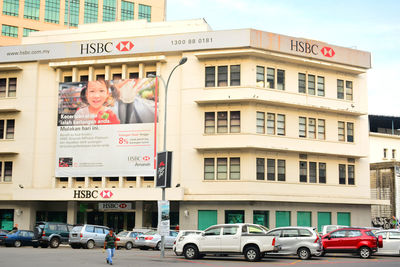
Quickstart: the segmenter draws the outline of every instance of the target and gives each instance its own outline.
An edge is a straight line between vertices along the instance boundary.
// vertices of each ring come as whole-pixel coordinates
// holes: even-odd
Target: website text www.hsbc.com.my
[[[30,50],[32,51],[27,50],[23,50],[12,52],[7,52],[6,56],[12,56],[25,55],[42,54],[49,54],[50,52],[50,50],[42,49],[44,50]]]

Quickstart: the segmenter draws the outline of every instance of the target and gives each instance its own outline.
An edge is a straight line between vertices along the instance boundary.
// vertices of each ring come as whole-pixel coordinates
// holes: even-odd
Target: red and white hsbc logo
[[[318,55],[320,51],[321,52],[323,56],[331,58],[335,55],[335,52],[333,48],[329,47],[326,46],[321,49],[319,49],[318,45],[309,43],[308,42],[296,41],[291,40],[291,50],[293,51],[305,53],[309,54]]]
[[[113,193],[109,190],[103,190],[100,194],[101,197],[107,199],[112,197],[113,195]]]
[[[116,45],[116,47],[117,49],[122,52],[129,51],[134,47],[134,44],[130,41],[122,41],[120,42]]]
[[[125,52],[130,51],[133,49],[134,45],[131,41],[119,41],[114,47],[114,42],[103,42],[85,43],[80,45],[80,54],[84,55],[85,54],[95,54],[110,53],[114,51],[114,48],[121,52]]]

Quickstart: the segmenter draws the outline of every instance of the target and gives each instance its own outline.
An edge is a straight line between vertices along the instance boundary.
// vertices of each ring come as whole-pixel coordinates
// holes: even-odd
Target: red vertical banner
[[[155,109],[154,126],[154,169],[156,169],[157,165],[157,161],[156,157],[157,153],[157,133],[158,111],[157,113],[158,109],[158,77],[156,77],[155,86]]]

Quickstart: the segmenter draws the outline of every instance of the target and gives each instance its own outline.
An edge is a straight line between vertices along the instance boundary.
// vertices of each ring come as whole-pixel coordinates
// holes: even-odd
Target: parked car
[[[324,251],[321,256],[327,253],[357,253],[362,258],[368,258],[374,253],[378,251],[378,247],[382,248],[383,244],[383,240],[382,236],[376,237],[373,232],[369,229],[365,228],[343,228],[331,232],[327,234],[322,237],[322,242]]]
[[[68,244],[69,232],[72,228],[72,226],[66,223],[56,222],[39,222],[35,224],[34,233],[34,240],[37,244],[43,248],[47,248],[49,246],[52,248],[58,248],[61,243],[65,243]]]
[[[117,248],[125,247],[128,251],[129,250],[136,246],[135,242],[138,235],[143,234],[149,231],[149,229],[134,229],[131,231],[123,231],[117,234],[118,239],[120,239],[117,242]]]
[[[332,231],[343,228],[347,228],[350,226],[340,225],[325,225],[322,227],[322,231],[321,235],[324,235]]]
[[[161,237],[158,233],[157,231],[152,230],[147,232],[136,237],[135,244],[139,249],[146,250],[150,248],[152,248],[158,250],[161,248]],[[172,248],[178,234],[176,231],[170,231],[168,236],[165,236],[165,242],[164,247],[167,248]]]
[[[382,237],[383,241],[383,247],[378,250],[377,255],[400,255],[400,230],[395,229],[392,229],[388,230],[381,230],[376,232],[375,235],[379,237],[380,236]]]
[[[270,230],[267,234],[269,236],[274,236],[279,237],[279,244],[282,249],[276,252],[271,252],[267,255],[298,255],[299,259],[305,260],[310,258],[314,255],[320,255],[323,250],[322,243],[321,239],[315,229],[311,227],[304,227],[297,226],[293,227],[281,227]]]
[[[34,240],[33,242],[34,235],[33,231],[23,230],[13,230],[6,234],[4,234],[0,235],[0,244],[7,246],[21,247],[22,246],[30,246],[34,245]]]
[[[104,245],[105,236],[109,233],[109,228],[105,226],[85,224],[86,225],[80,225],[74,226],[69,235],[69,243],[72,248],[77,249],[82,247],[87,249],[91,249],[97,246],[99,247]]]
[[[175,254],[179,255],[183,255],[188,259],[194,259],[202,257],[208,254],[226,255],[233,254],[243,254],[248,261],[258,261],[264,253],[275,251],[277,251],[281,248],[276,244],[277,237],[271,236],[267,236],[268,229],[260,225],[237,223],[235,224],[222,224],[211,226],[199,235],[189,235],[179,241],[177,239],[174,249]]]

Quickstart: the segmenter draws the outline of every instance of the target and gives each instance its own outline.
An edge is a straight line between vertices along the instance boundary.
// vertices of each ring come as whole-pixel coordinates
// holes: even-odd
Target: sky
[[[182,0],[167,0],[167,21],[204,18],[213,30],[220,30],[249,28],[296,37],[302,37],[322,41],[334,45],[358,49],[371,52],[372,68],[368,72],[368,104],[369,114],[400,116],[400,1],[396,0],[318,0]]]

